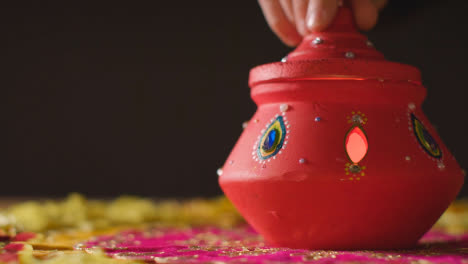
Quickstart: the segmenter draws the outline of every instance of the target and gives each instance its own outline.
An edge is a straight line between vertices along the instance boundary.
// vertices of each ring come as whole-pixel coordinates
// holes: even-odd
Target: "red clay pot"
[[[354,27],[350,10],[342,6],[335,22],[327,31],[308,35],[299,47],[281,62],[263,65],[252,69],[250,76],[251,95],[258,108],[220,172],[219,183],[227,196],[250,224],[272,245],[296,248],[321,249],[388,249],[412,247],[436,221],[456,196],[463,183],[462,171],[421,110],[426,91],[422,85],[418,68],[386,61]]]

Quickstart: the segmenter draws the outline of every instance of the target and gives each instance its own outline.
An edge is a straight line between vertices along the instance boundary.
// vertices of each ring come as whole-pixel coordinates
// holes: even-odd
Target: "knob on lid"
[[[325,31],[312,33],[305,37],[300,45],[280,62],[273,63],[257,66],[250,71],[249,85],[253,87],[261,83],[284,81],[309,80],[356,79],[376,79],[390,81],[408,81],[420,84],[421,79],[419,70],[413,66],[386,61],[382,53],[375,49],[372,43],[363,35],[358,32],[355,25],[352,12],[346,1],[339,9],[334,21]]]

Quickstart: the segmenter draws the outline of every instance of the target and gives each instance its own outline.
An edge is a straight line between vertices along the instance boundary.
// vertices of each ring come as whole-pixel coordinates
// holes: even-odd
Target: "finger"
[[[338,0],[310,0],[308,5],[307,12],[306,24],[308,31],[314,32],[315,31],[319,31],[323,30],[329,26],[334,19],[338,8]]]
[[[373,4],[374,4],[378,11],[381,11],[386,5],[388,1],[386,0],[372,0]]]
[[[297,31],[295,26],[289,21],[284,12],[278,0],[258,0],[266,20],[268,24],[274,33],[287,45],[292,46],[296,46],[303,39]]]
[[[279,0],[281,6],[283,10],[283,11],[290,22],[294,24],[294,14],[292,1],[294,0]]]
[[[369,30],[373,28],[377,22],[378,15],[378,11],[376,7],[371,1],[372,0],[352,0],[352,2],[351,2],[355,20],[357,27],[362,30]]]
[[[307,34],[306,21],[307,8],[309,0],[293,0],[293,6],[294,18],[297,30],[303,37]]]

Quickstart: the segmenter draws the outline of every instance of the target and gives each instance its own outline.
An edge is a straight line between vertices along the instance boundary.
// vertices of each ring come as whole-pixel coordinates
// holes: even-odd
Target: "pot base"
[[[308,177],[303,181],[280,180],[219,181],[222,189],[244,217],[268,242],[275,246],[310,249],[346,250],[367,249],[395,249],[412,248],[423,235],[437,220],[457,194],[454,190],[459,190],[463,181],[461,177],[453,177],[451,182],[442,177],[431,177],[427,182],[415,181],[397,182],[369,179],[353,182],[330,180]]]

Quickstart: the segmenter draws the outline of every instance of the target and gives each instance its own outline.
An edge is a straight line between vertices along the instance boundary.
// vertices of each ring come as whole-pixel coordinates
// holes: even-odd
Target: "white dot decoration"
[[[406,161],[410,161],[411,159],[411,157],[410,156],[406,156],[405,159]]]
[[[356,114],[351,117],[351,121],[355,123],[363,123],[363,120],[361,116],[362,115]]]
[[[220,176],[223,174],[223,169],[221,168],[220,167],[217,171],[217,175]]]
[[[438,163],[437,167],[441,170],[444,170],[445,169],[445,165],[442,163]]]
[[[303,164],[307,161],[303,158],[300,158],[299,161],[300,164]]]
[[[414,103],[410,103],[409,102],[408,107],[410,110],[415,110],[416,106]]]
[[[285,112],[289,109],[289,105],[287,104],[281,104],[279,108],[281,112]]]
[[[243,129],[247,128],[248,124],[248,122],[246,121],[242,123],[242,127]]]
[[[316,37],[312,42],[313,45],[318,45],[323,43],[323,39],[319,38],[321,37]]]
[[[350,51],[349,51],[345,53],[345,57],[349,59],[351,59],[355,58],[355,53]]]

